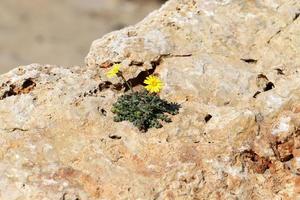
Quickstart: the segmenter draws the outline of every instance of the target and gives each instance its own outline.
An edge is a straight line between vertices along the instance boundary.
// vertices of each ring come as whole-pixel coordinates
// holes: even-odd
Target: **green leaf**
[[[113,104],[111,111],[115,114],[114,121],[118,122],[125,121],[129,121],[133,123],[140,131],[145,132],[150,128],[154,127],[157,128],[163,127],[160,121],[163,121],[169,123],[171,122],[171,118],[167,114],[175,115],[179,113],[180,105],[175,103],[170,103],[165,100],[161,99],[159,96],[151,94],[145,91],[137,92],[129,94],[125,94],[119,97],[116,103]]]

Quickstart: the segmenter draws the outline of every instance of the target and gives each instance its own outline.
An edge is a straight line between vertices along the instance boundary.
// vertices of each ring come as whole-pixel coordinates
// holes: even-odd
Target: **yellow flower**
[[[151,93],[158,93],[162,88],[163,84],[161,80],[158,77],[152,75],[148,76],[145,80],[144,83],[148,85],[144,87],[146,88],[145,89],[149,91]]]
[[[115,64],[111,67],[113,68],[109,70],[106,74],[108,78],[112,78],[112,77],[116,76],[120,69],[121,65],[119,64]]]

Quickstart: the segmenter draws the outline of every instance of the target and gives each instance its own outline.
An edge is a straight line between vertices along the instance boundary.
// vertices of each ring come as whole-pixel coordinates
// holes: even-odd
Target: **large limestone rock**
[[[135,26],[111,33],[93,43],[86,59],[87,66],[66,67],[34,64],[18,68],[0,77],[0,175],[0,199],[60,199],[64,200],[87,199],[259,199],[300,199],[300,189],[300,20],[300,0],[267,0],[247,1],[215,0],[170,0],[160,9]],[[112,64],[121,61],[125,77],[139,90],[144,76],[151,73],[159,74],[166,85],[160,95],[164,98],[181,104],[180,114],[173,117],[173,122],[160,129],[151,129],[144,135],[128,122],[114,123],[110,107],[124,91],[117,79],[109,80],[103,75]]]

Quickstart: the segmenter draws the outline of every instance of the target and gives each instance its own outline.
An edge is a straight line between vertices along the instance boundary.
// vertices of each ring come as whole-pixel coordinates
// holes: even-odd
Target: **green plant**
[[[125,94],[118,98],[117,102],[113,104],[112,111],[116,116],[114,117],[114,121],[118,122],[123,121],[129,121],[133,123],[140,131],[145,132],[150,128],[154,127],[161,128],[162,126],[161,122],[164,121],[170,123],[171,119],[168,114],[174,115],[178,114],[180,108],[179,104],[174,103],[170,103],[165,100],[161,99],[157,94],[151,94],[146,91],[140,92],[134,92],[129,94]]]

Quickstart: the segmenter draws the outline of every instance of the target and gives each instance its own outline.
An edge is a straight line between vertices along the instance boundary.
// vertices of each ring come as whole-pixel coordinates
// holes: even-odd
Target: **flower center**
[[[157,86],[158,84],[159,83],[155,80],[154,79],[151,83],[152,86]]]

